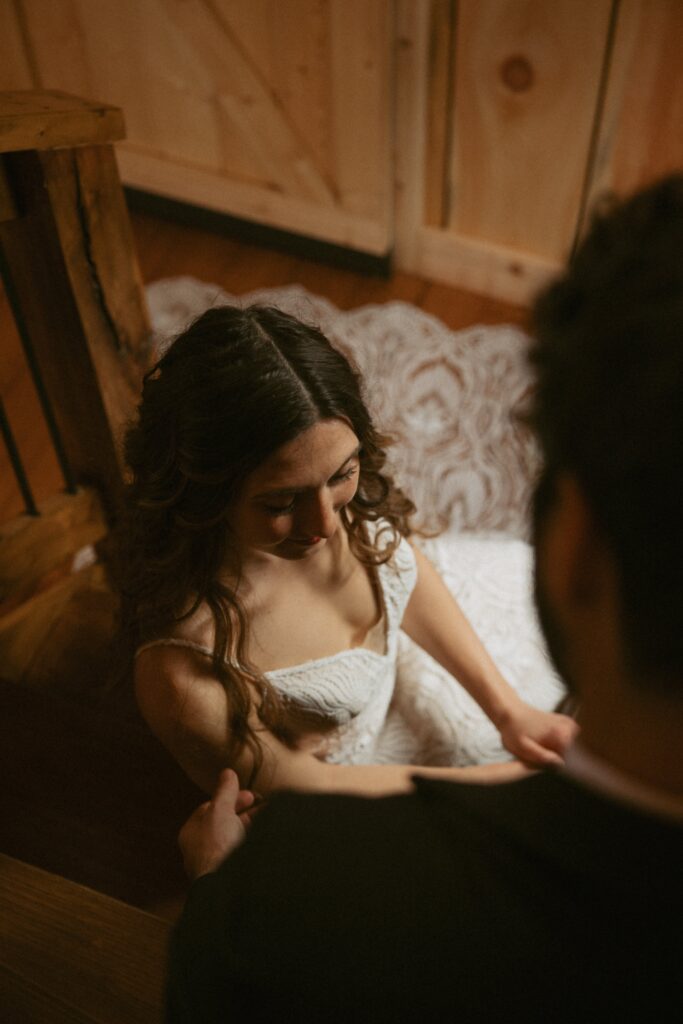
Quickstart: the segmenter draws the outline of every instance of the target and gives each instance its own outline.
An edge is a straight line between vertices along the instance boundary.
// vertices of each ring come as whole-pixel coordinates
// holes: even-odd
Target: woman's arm
[[[506,748],[523,761],[534,764],[561,763],[563,752],[578,731],[576,723],[565,715],[541,711],[526,704],[504,678],[479,639],[435,568],[420,550],[414,546],[418,572],[417,582],[407,606],[402,623],[403,630],[464,686],[499,730]]]
[[[197,784],[209,794],[214,792],[222,771],[229,766],[236,771],[243,787],[249,779],[253,765],[250,753],[245,748],[236,764],[229,764],[226,754],[228,746],[228,699],[223,685],[211,675],[209,661],[191,650],[171,646],[152,648],[138,656],[135,677],[136,695],[141,712],[153,732]],[[290,749],[255,721],[264,754],[264,763],[250,788],[265,796],[281,788],[312,792],[343,792],[371,796],[411,791],[413,774],[465,782],[498,782],[512,780],[528,774],[528,769],[516,762],[460,768],[430,768],[407,765],[332,765],[321,761],[308,751]]]

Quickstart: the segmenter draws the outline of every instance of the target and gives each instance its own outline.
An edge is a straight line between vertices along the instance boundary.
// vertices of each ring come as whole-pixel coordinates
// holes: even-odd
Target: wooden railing
[[[0,93],[0,269],[27,360],[64,479],[65,491],[38,508],[33,502],[14,451],[13,465],[25,498],[26,514],[0,528],[0,677],[33,685],[74,685],[74,673],[96,672],[97,655],[113,626],[113,603],[99,559],[74,572],[74,559],[84,548],[102,541],[117,512],[124,478],[119,437],[133,410],[148,352],[149,328],[129,224],[112,143],[124,135],[123,116],[117,108],[54,92]],[[11,447],[11,425],[6,425],[5,441]]]

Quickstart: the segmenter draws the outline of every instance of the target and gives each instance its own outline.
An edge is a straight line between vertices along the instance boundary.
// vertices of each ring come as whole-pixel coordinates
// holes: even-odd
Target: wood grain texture
[[[167,159],[150,154],[132,146],[118,150],[118,160],[123,181],[134,187],[272,226],[378,255],[384,255],[390,246],[389,225],[376,220],[354,215],[339,208],[326,207],[258,186],[227,178],[222,174],[195,167],[186,169]]]
[[[0,6],[0,50],[2,54],[0,61],[0,90],[20,90],[36,88],[38,83],[34,80],[31,65],[31,56],[26,49],[16,5],[9,2],[2,2]]]
[[[375,253],[389,248],[391,196],[390,88],[389,83],[391,0],[293,0],[275,5],[267,0],[157,0],[109,0],[95,5],[86,0],[66,0],[56,6],[47,0],[22,0],[27,30],[38,67],[45,79],[86,95],[101,95],[126,110],[128,141],[121,146],[124,181],[138,187]],[[68,40],[68,68],[54,40]]]
[[[91,489],[82,489],[76,494],[57,494],[41,505],[39,517],[24,515],[0,525],[0,609],[10,595],[24,594],[32,589],[41,578],[64,565],[83,547],[97,543],[106,535],[107,525],[98,495]]]
[[[448,230],[454,234],[526,252],[547,260],[561,261],[570,249],[578,218],[606,45],[611,5],[610,0],[509,0],[461,0],[457,10],[453,150],[450,174],[451,203]]]
[[[448,222],[449,192],[447,177],[450,160],[452,119],[449,115],[455,101],[453,68],[456,22],[456,0],[430,0],[429,58],[427,63],[428,85],[424,188],[425,196],[424,224],[428,226],[445,227]]]
[[[23,150],[38,150],[112,142],[123,138],[125,134],[123,115],[120,109],[110,105],[82,99],[59,91],[7,91],[0,93],[0,152],[5,153]]]
[[[4,679],[33,688],[54,688],[59,692],[79,692],[84,679],[95,680],[103,687],[109,681],[111,668],[111,646],[116,624],[116,604],[101,565],[97,564],[76,573],[64,576],[48,588],[39,591],[17,606],[0,615],[0,662]]]
[[[96,483],[110,500],[116,500],[122,474],[118,443],[120,430],[132,412],[144,363],[148,328],[122,195],[111,148],[100,146],[7,155],[6,166],[23,216],[0,225],[0,240],[9,277],[9,294],[16,315],[40,365],[70,463],[78,480]]]
[[[422,273],[432,280],[452,285],[465,290],[492,296],[503,302],[521,305],[530,305],[535,294],[562,267],[559,262],[542,258],[535,254],[434,228],[423,228],[418,234],[417,262]]]
[[[600,193],[610,190],[622,195],[645,185],[668,173],[683,170],[683,6],[679,0],[650,0],[646,3],[635,0],[621,0],[618,9],[604,105],[588,192],[588,210]]]
[[[161,1020],[162,997],[168,924],[156,917],[0,853],[0,989],[4,1007],[24,1014],[23,1019],[49,1024],[85,1021],[101,1024],[149,1024]],[[8,1024],[21,1018],[2,1016]]]
[[[430,6],[425,3],[416,4],[410,0],[397,0],[394,71],[395,93],[395,213],[394,250],[397,266],[408,272],[420,272],[418,246],[420,232],[424,225],[425,211],[425,154],[427,146],[427,128]]]
[[[45,422],[5,291],[0,280],[0,392],[24,466],[29,472],[29,482],[35,498],[39,504],[64,488],[64,483]],[[15,479],[4,445],[0,445],[0,522],[5,522],[23,513],[24,503]]]

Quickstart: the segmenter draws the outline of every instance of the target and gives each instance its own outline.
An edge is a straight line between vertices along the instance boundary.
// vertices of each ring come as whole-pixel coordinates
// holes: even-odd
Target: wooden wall
[[[598,195],[608,189],[624,194],[674,169],[683,170],[683,3],[679,0],[457,0],[430,0],[426,3],[398,0],[398,120],[396,252],[400,266],[427,276],[514,301],[526,301],[569,254]]]
[[[524,301],[565,258],[585,224],[589,206],[605,187],[627,192],[683,164],[683,1],[679,0],[59,0],[18,0],[0,5],[0,88],[59,88],[123,106],[129,138],[117,148],[122,177],[129,185],[380,256],[393,248],[398,267],[512,301]]]
[[[0,50],[15,54],[0,74],[0,88],[55,88],[121,105],[126,117],[127,141],[119,147],[119,165],[126,184],[369,252],[383,254],[391,245],[390,101],[391,9],[390,0],[211,0],[16,0],[13,9],[3,2]]]

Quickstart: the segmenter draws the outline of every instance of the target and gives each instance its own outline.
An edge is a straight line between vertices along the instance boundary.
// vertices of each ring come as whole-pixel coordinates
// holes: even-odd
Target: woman
[[[460,681],[497,726],[509,751],[526,764],[556,763],[577,728],[566,716],[538,711],[524,704],[499,673],[429,561],[409,542],[412,505],[384,472],[386,439],[376,432],[363,402],[356,373],[320,332],[275,309],[255,306],[244,310],[228,307],[209,310],[185,331],[146,377],[138,422],[127,434],[126,455],[131,471],[124,549],[123,614],[135,656],[135,689],[140,709],[152,729],[194,780],[211,793],[222,768],[232,766],[245,784],[265,795],[278,787],[377,794],[407,790],[416,766],[372,764],[393,693],[399,628],[403,630]],[[439,777],[490,780],[513,777],[524,770],[520,763],[420,770]]]

